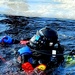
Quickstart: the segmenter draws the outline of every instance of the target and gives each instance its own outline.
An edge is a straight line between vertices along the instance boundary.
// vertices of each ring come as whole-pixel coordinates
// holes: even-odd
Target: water
[[[0,3],[0,13],[3,14],[8,14],[6,15],[0,15],[0,38],[1,38],[6,35],[10,35],[11,37],[15,39],[15,38],[19,40],[29,37],[32,37],[35,33],[38,30],[43,27],[48,26],[52,28],[57,31],[59,38],[60,43],[63,45],[64,45],[65,51],[65,53],[70,51],[74,49],[75,51],[75,19],[74,21],[75,17],[74,18],[75,14],[74,12],[75,8],[75,1],[73,0],[65,1],[67,0],[47,0],[49,1],[42,0],[38,1],[40,0],[33,1],[35,0],[8,0],[4,1],[6,0],[1,0]],[[15,44],[11,45],[7,47],[0,46],[0,56],[2,56],[5,60],[6,61],[2,61],[0,58],[0,75],[10,75],[12,74],[17,75],[15,74],[19,75],[22,75],[22,73],[20,72],[18,67],[17,66],[15,58],[14,51],[18,50],[19,48],[23,47],[22,45],[18,44]],[[65,68],[61,66],[56,69],[55,70],[53,74],[54,75],[75,75],[75,63],[73,62],[72,64],[65,66]],[[17,16],[6,16],[8,15],[19,15]],[[26,17],[19,17],[21,16],[28,16]],[[39,18],[38,17],[42,17],[44,18]],[[43,17],[45,17],[49,17],[47,18],[45,18]],[[59,19],[62,18],[64,19]],[[34,17],[35,15],[35,19]]]
[[[50,18],[42,18],[34,17],[36,18],[32,17],[28,17],[14,16],[1,15],[0,18],[0,38],[6,35],[10,35],[12,38],[20,40],[28,37],[32,37],[36,32],[38,30],[43,27],[48,26],[56,30],[58,34],[59,40],[62,45],[64,45],[65,51],[66,52],[70,51],[71,50],[75,49],[75,43],[74,45],[75,41],[75,21],[73,20],[64,19]],[[14,45],[10,45],[7,47],[0,46],[0,56],[2,56],[5,60],[6,61],[2,61],[0,58],[0,75],[4,75],[8,74],[11,75],[12,72],[15,75],[20,73],[20,75],[22,75],[22,73],[20,72],[18,67],[17,66],[15,58],[14,51],[18,50],[19,48],[23,47],[23,45],[17,44],[12,44]],[[60,75],[64,75],[68,74],[72,75],[75,74],[75,66],[74,68],[75,63],[73,61],[73,63],[67,66],[67,68],[65,65],[65,68],[60,66],[60,67],[57,68],[53,73],[53,75],[57,74]]]
[[[4,24],[0,24],[0,33],[4,31],[9,29],[9,27]]]

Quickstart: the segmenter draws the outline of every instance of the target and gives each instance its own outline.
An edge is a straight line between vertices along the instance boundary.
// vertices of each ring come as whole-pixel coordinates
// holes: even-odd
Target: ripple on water
[[[4,24],[0,24],[0,33],[9,29],[9,26]]]

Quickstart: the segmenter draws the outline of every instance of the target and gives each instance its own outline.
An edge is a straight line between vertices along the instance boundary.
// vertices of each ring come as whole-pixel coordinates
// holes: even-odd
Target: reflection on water
[[[0,23],[0,33],[9,29],[9,26],[6,24],[4,24]],[[4,17],[6,16],[0,15],[0,16],[0,21],[8,18]],[[1,34],[0,36],[1,38]]]
[[[9,27],[4,24],[0,24],[0,33],[9,29]]]

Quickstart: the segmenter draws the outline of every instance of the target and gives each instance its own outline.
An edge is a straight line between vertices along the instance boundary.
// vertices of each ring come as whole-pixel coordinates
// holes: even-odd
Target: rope
[[[56,54],[48,54],[52,52],[50,51],[47,52],[46,50],[39,50],[41,51],[37,50],[31,49],[33,53],[35,51],[36,52],[47,55],[54,55]],[[65,55],[69,55],[69,53],[60,54],[62,53],[58,54],[57,53],[56,56]],[[75,55],[75,54],[71,54],[74,55]]]

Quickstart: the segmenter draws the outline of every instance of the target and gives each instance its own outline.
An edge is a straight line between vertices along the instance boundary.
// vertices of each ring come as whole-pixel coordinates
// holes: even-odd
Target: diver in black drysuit
[[[63,54],[64,49],[63,48],[60,44],[58,40],[58,36],[56,32],[56,31],[53,30],[53,29],[46,27],[43,28],[38,31],[37,32],[30,40],[28,44],[26,45],[29,47],[30,47],[32,54],[30,55],[25,53],[21,54],[21,64],[25,63],[26,62],[30,62],[34,68],[38,65],[43,63],[44,64],[47,66],[47,70],[48,69],[52,67],[57,66],[62,62],[63,62],[64,59]],[[32,61],[28,61],[31,57]]]
[[[64,49],[60,44],[58,40],[58,36],[56,32],[56,31],[53,30],[53,29],[47,27],[43,28],[38,31],[37,32],[30,40],[29,44],[28,45],[31,49],[33,53],[32,54],[33,58],[36,59],[37,62],[39,59],[39,63],[43,63],[50,67],[52,66],[53,68],[53,65],[56,66],[60,64],[60,61],[61,63],[64,59],[63,54]],[[54,55],[52,54],[54,51]]]

